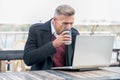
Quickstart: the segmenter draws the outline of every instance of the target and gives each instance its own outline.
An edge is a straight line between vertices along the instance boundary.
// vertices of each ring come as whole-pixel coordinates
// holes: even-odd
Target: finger
[[[63,41],[71,41],[71,38],[67,37],[69,38],[63,38]]]

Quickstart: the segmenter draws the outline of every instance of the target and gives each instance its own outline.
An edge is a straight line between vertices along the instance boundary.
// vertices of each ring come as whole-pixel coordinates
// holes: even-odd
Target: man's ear
[[[53,19],[55,22],[57,18],[55,17],[53,17]]]

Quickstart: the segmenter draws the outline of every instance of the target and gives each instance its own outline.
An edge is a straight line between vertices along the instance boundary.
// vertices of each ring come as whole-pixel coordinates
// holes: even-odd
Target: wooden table
[[[119,80],[120,78],[120,67],[108,67],[110,68],[105,68],[100,70],[84,71],[80,71],[78,70],[74,71],[70,71],[54,70],[49,70],[33,71],[17,72],[12,72],[0,73],[0,80],[103,80],[110,79],[114,80],[112,79],[116,80],[115,79]]]

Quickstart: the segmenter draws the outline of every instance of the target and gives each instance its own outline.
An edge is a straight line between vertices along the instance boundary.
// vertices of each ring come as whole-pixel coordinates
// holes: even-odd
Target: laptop
[[[112,52],[114,41],[114,36],[104,36],[92,35],[84,36],[78,35],[76,38],[75,48],[74,53],[73,59],[72,66],[56,67],[52,67],[52,69],[84,69],[82,70],[86,69],[90,69],[94,68],[105,67],[110,65],[111,58],[112,56]]]

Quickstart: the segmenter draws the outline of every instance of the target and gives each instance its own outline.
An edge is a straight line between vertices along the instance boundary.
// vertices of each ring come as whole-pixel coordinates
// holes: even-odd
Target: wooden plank
[[[97,80],[95,79],[99,80],[103,80],[106,79],[115,78],[120,79],[120,75],[119,77],[120,74],[115,72],[105,70],[101,70],[87,71],[68,71],[52,70],[43,70],[39,71],[33,71],[17,72],[12,72],[0,73],[0,80]]]

